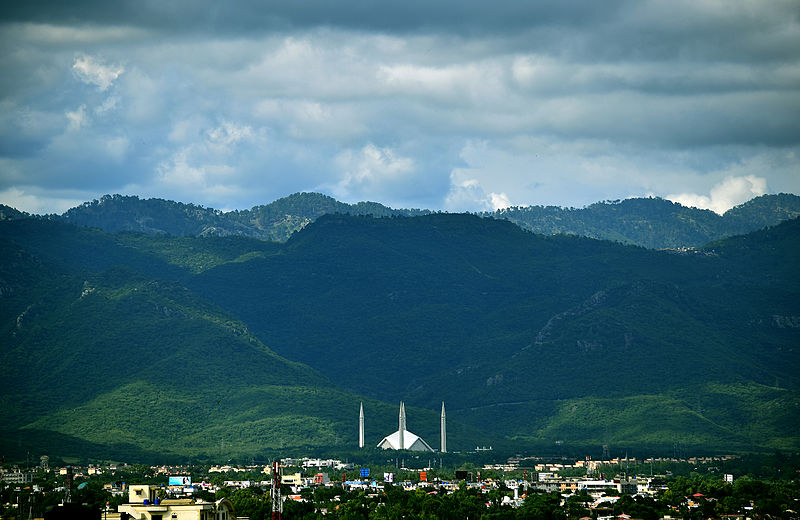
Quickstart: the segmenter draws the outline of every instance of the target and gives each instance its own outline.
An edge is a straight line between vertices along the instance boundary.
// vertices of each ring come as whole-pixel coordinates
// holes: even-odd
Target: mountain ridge
[[[661,198],[634,198],[622,200],[598,202],[582,208],[564,208],[553,206],[537,206],[511,207],[491,212],[478,212],[482,217],[508,220],[525,229],[542,234],[572,234],[638,245],[652,249],[698,247],[715,240],[757,230],[800,215],[800,196],[782,193],[756,197],[719,215],[711,211],[687,207]],[[427,215],[435,212],[422,209],[393,209],[376,202],[342,203],[324,194],[303,192],[293,194],[247,210],[224,211],[161,199],[141,199],[135,196],[107,195],[71,209],[60,215],[49,215],[45,217],[109,231],[130,231],[178,236],[246,236],[263,240],[285,242],[293,234],[324,214],[344,214],[381,217]],[[0,206],[0,220],[34,217],[6,206]]]

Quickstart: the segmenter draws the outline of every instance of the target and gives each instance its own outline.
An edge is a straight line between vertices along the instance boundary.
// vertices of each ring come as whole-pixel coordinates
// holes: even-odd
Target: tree
[[[560,495],[556,493],[535,493],[528,496],[518,510],[520,517],[535,520],[566,520],[566,515],[563,509],[560,505],[561,501]]]

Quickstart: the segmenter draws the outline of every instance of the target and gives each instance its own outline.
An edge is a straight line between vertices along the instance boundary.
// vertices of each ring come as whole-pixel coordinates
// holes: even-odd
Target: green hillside
[[[179,282],[204,269],[226,262],[234,264],[272,252],[274,244],[244,238],[184,239],[126,233],[108,234],[45,220],[0,221],[0,298],[0,366],[5,367],[0,396],[0,453],[17,457],[32,450],[57,454],[156,460],[160,458],[249,456],[281,449],[318,448],[322,446],[351,447],[355,444],[359,401],[363,401],[369,414],[368,442],[373,444],[396,427],[397,405],[360,397],[337,387],[319,372],[274,354],[232,314],[199,297]],[[437,434],[438,412],[410,409],[417,431],[433,439]],[[461,432],[461,442],[471,443],[482,435],[453,423],[453,430]]]
[[[589,398],[590,404],[621,397],[651,403],[624,417],[651,430],[638,436],[642,442],[672,443],[669,432],[684,424],[690,432],[714,422],[722,425],[701,435],[688,434],[683,443],[705,443],[710,437],[729,447],[797,445],[796,422],[790,413],[772,426],[773,438],[730,434],[760,421],[754,400],[745,400],[747,413],[732,414],[727,422],[714,418],[730,406],[708,390],[710,384],[732,385],[732,394],[751,385],[767,388],[780,385],[786,395],[784,404],[796,401],[799,331],[795,324],[800,312],[800,286],[793,266],[798,265],[798,221],[788,222],[774,229],[719,244],[717,254],[669,254],[573,237],[545,237],[528,234],[506,223],[456,215],[435,215],[413,219],[370,219],[327,216],[295,236],[280,254],[208,270],[192,281],[194,289],[237,313],[278,351],[329,374],[343,373],[355,365],[360,369],[347,377],[352,389],[384,399],[408,396],[411,401],[432,408],[445,399],[454,411],[469,413],[475,424],[508,434],[534,425],[541,433],[518,437],[556,440],[560,424],[569,424],[559,403]],[[674,391],[680,388],[718,403],[699,412],[675,405]],[[538,412],[534,416],[504,404],[533,401]],[[637,436],[622,428],[612,435],[616,442],[634,442]],[[659,423],[651,408],[658,407],[673,420]],[[749,255],[738,245],[742,240],[756,243]],[[236,288],[227,294],[212,289],[220,286]],[[277,315],[289,317],[277,322],[269,318]]]
[[[714,240],[755,231],[800,216],[800,197],[790,194],[762,195],[729,210],[723,216],[708,210],[701,210],[658,198],[635,198],[618,201],[599,202],[580,209],[543,206],[511,207],[488,214],[496,218],[506,219],[534,232],[544,234],[572,234],[638,245],[652,249],[691,247],[698,247]]]
[[[185,457],[254,456],[269,450],[352,446],[359,401],[368,408],[368,442],[376,442],[395,427],[398,400],[408,402],[410,428],[435,444],[440,402],[447,402],[451,447],[509,443],[520,450],[555,446],[556,441],[573,446],[623,445],[667,449],[673,445],[719,450],[800,449],[798,413],[800,373],[800,220],[713,243],[697,253],[673,254],[575,236],[537,236],[509,222],[468,215],[438,214],[410,218],[322,215],[283,244],[239,236],[176,237],[128,232],[107,233],[50,220],[24,218],[0,222],[0,366],[6,367],[0,394],[0,447],[5,454],[57,445],[72,453],[122,453],[132,457]]]

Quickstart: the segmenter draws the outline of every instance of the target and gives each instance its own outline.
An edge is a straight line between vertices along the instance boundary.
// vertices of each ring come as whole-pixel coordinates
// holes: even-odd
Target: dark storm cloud
[[[329,27],[366,32],[454,34],[463,36],[496,37],[498,45],[508,50],[543,49],[578,60],[636,60],[659,59],[748,61],[759,60],[795,60],[798,41],[797,26],[800,19],[800,8],[795,1],[748,2],[686,1],[663,2],[622,0],[603,2],[584,0],[553,2],[520,2],[516,0],[498,0],[491,2],[457,0],[386,2],[364,0],[340,2],[324,0],[262,2],[244,1],[223,3],[207,0],[187,0],[166,2],[158,0],[108,2],[96,0],[63,2],[53,1],[7,2],[0,8],[0,19],[10,22],[32,22],[62,25],[130,26],[170,33],[188,32],[209,35],[245,37],[277,31],[303,30],[316,27]]]
[[[655,194],[720,209],[766,191],[800,191],[800,10],[796,1],[719,0],[524,2],[381,2],[355,1],[231,2],[153,0],[133,2],[5,2],[0,9],[0,201],[32,210],[59,207],[114,191],[184,200],[223,208],[246,207],[301,190],[321,190],[347,201],[372,199],[395,205],[474,209],[533,203],[580,205],[607,198]]]
[[[88,23],[102,25],[127,25],[176,31],[198,31],[224,34],[261,32],[271,30],[303,29],[319,26],[330,26],[356,30],[397,32],[416,31],[446,31],[471,33],[516,31],[536,26],[562,25],[575,26],[613,18],[616,12],[627,8],[630,2],[567,1],[555,3],[500,0],[491,3],[448,0],[439,1],[411,0],[403,2],[385,2],[364,0],[345,2],[332,2],[325,0],[263,2],[259,1],[244,1],[225,3],[189,0],[165,2],[156,0],[108,2],[92,0],[75,2],[41,1],[5,3],[0,10],[0,17],[9,21],[51,23]]]

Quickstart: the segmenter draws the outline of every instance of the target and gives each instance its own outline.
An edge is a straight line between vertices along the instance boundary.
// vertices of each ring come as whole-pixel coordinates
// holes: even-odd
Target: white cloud
[[[401,92],[405,95],[412,94],[429,96],[439,100],[447,100],[454,101],[471,90],[489,90],[489,84],[493,84],[492,78],[496,77],[500,72],[498,67],[492,64],[479,64],[473,63],[464,65],[452,65],[445,67],[436,67],[402,64],[387,66],[381,66],[378,71],[378,78],[394,91]]]
[[[91,196],[87,193],[82,193],[78,194],[73,192],[68,193],[58,192],[42,193],[40,189],[35,188],[29,189],[17,187],[12,187],[7,189],[0,191],[0,200],[4,204],[19,210],[34,214],[62,213],[71,208],[81,204],[87,200],[91,200]]]
[[[489,194],[489,198],[491,205],[492,210],[497,210],[506,208],[512,205],[508,197],[505,193],[495,193],[493,192]]]
[[[67,111],[66,116],[68,120],[68,131],[77,131],[84,127],[88,124],[89,120],[88,116],[86,112],[86,106],[87,105],[83,104],[74,111]]]
[[[390,195],[391,186],[404,183],[404,179],[414,172],[415,164],[412,158],[399,156],[395,151],[387,147],[379,147],[369,143],[358,151],[349,150],[339,154],[336,159],[337,166],[343,173],[343,177],[331,189],[338,196],[348,200],[370,193],[379,193],[386,197]]]
[[[121,99],[117,96],[110,96],[103,101],[103,103],[95,108],[95,113],[99,115],[103,115],[116,109]]]
[[[240,125],[228,121],[224,121],[217,127],[207,130],[206,135],[207,146],[216,153],[223,153],[228,154],[232,152],[234,146],[242,142],[252,142],[255,136],[252,128],[247,125]]]
[[[125,70],[123,66],[119,65],[106,65],[99,59],[85,54],[81,54],[76,57],[72,68],[73,72],[78,79],[87,84],[95,85],[100,91],[104,91],[111,87],[114,82]]]
[[[198,118],[190,118],[176,123],[169,135],[170,142],[183,142],[183,145],[157,164],[155,184],[141,187],[147,190],[179,191],[183,200],[210,202],[227,206],[232,198],[241,198],[248,190],[241,185],[252,174],[248,161],[252,154],[265,145],[264,137],[250,126],[231,121],[223,121],[210,128],[202,128],[204,121]]]
[[[255,102],[253,113],[259,120],[280,131],[285,132],[293,138],[303,140],[322,140],[348,143],[369,130],[365,120],[369,111],[356,109],[350,102],[344,101],[323,102],[323,101],[303,98],[295,99],[281,97],[265,99]]]
[[[137,187],[141,191],[154,193],[156,197],[165,191],[175,191],[181,194],[176,200],[194,202],[201,200],[205,203],[212,201],[216,207],[225,207],[230,200],[243,197],[245,191],[239,185],[235,167],[223,162],[202,162],[203,157],[197,158],[192,155],[197,151],[190,146],[181,149],[168,159],[160,163],[157,168],[157,177],[153,183]]]
[[[767,193],[767,179],[750,175],[741,177],[727,177],[721,182],[712,187],[708,196],[692,193],[671,194],[666,196],[667,199],[684,205],[701,209],[709,209],[721,215],[726,211],[753,198]]]
[[[175,153],[170,159],[159,164],[157,168],[160,182],[168,185],[202,187],[206,186],[206,174],[203,168],[190,165],[190,148],[186,147]]]
[[[477,179],[469,177],[471,171],[455,169],[450,176],[450,189],[445,199],[444,206],[448,211],[461,212],[492,211],[508,207],[512,205],[505,193],[486,192]]]

